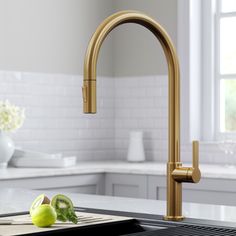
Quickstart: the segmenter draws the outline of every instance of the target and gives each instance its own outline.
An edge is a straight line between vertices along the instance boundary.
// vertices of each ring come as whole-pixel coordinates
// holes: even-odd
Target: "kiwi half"
[[[53,206],[56,211],[57,215],[57,220],[65,222],[67,221],[71,221],[76,224],[78,221],[78,219],[75,213],[73,204],[71,200],[66,196],[62,194],[58,194],[54,196],[51,201],[51,205]]]
[[[36,198],[33,202],[30,208],[30,215],[32,215],[32,212],[39,206],[45,204],[50,204],[50,199],[44,194],[42,194],[37,197]]]
[[[54,196],[51,201],[51,205],[56,209],[58,208],[62,209],[63,208],[72,209],[74,208],[73,205],[72,201],[66,196],[62,194],[58,194]]]

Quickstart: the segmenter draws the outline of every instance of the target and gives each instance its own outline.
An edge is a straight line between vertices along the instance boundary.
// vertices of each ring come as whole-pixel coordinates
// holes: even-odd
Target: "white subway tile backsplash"
[[[128,89],[130,90],[130,92],[129,97],[134,98],[145,98],[147,96],[147,92],[146,89],[145,89],[142,87],[138,88],[140,87],[136,87]],[[124,94],[123,95],[124,97]]]
[[[52,153],[61,152],[67,155],[76,155],[79,160],[101,160],[116,159],[125,160],[126,158],[129,141],[129,132],[132,130],[144,130],[144,145],[147,160],[160,161],[166,161],[168,153],[168,79],[166,75],[152,76],[128,77],[102,77],[98,78],[97,98],[98,111],[96,115],[87,114],[83,114],[82,99],[82,92],[81,88],[83,80],[82,76],[73,75],[51,74],[20,72],[0,71],[0,100],[8,100],[17,105],[26,108],[26,120],[23,127],[12,135],[17,146],[27,149],[32,149],[38,151],[43,151]],[[221,152],[216,144],[209,144],[201,143],[200,148],[200,163],[225,163],[225,154]],[[181,148],[182,161],[190,162],[192,154],[191,144],[183,144]]]
[[[139,107],[142,106],[140,107],[151,108],[157,110],[158,110],[158,109],[154,107],[154,100],[151,96],[150,98],[141,98],[135,99],[133,100],[137,101],[137,107]]]
[[[0,71],[0,99],[4,100],[8,99],[11,102],[26,109],[26,119],[22,128],[12,135],[16,145],[26,149],[32,149],[38,151],[44,151],[52,153],[57,152],[61,152],[67,155],[77,155],[79,161],[80,160],[107,159],[114,155],[114,80],[102,77],[98,79],[98,106],[99,114],[94,116],[82,114],[82,94],[81,89],[83,76],[20,72]]]
[[[147,118],[147,112],[146,114],[147,109],[142,108],[144,109],[138,108],[134,108],[132,109],[131,107],[130,112],[130,117],[134,117],[132,118],[136,117],[137,119],[142,118]]]
[[[117,159],[126,159],[129,137],[129,131],[135,129],[139,129],[144,131],[144,142],[146,157],[147,160],[162,161],[166,161],[168,156],[168,78],[164,74],[163,76],[152,76],[124,78],[116,78],[115,81],[115,151]],[[220,152],[216,144],[206,144],[200,143],[200,159],[202,163],[225,163],[224,153]],[[186,144],[181,146],[181,151],[182,161],[191,162],[192,155],[191,144]]]
[[[149,160],[159,160],[159,155],[151,155],[156,149],[160,151],[166,149],[167,136],[163,134],[162,130],[166,130],[166,125],[164,119],[166,120],[167,103],[167,99],[162,96],[162,89],[167,90],[167,82],[163,82],[163,80],[167,80],[167,76],[146,76],[144,77],[116,78],[115,83],[115,151],[117,159],[126,159],[128,143],[129,141],[129,131],[135,129],[144,130],[144,143],[146,154],[146,158]],[[161,137],[163,137],[164,141],[161,141]]]
[[[147,117],[145,118],[139,117],[142,119],[138,119],[138,125],[137,129],[139,126],[140,130],[142,126],[142,129],[152,129],[155,133],[154,124],[154,119],[152,118]],[[158,134],[158,131],[157,132]]]

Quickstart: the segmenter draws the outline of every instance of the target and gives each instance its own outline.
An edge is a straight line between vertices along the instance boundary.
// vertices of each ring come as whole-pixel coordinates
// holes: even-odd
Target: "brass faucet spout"
[[[177,54],[172,42],[169,36],[162,26],[150,17],[142,13],[135,11],[122,11],[112,15],[107,18],[100,24],[90,40],[87,50],[84,63],[83,99],[84,113],[96,113],[96,71],[98,56],[101,46],[106,37],[113,29],[122,24],[129,23],[134,23],[139,24],[147,28],[154,34],[161,44],[166,56],[168,67],[168,90],[169,98],[168,102],[169,108],[169,120],[168,127],[169,131],[168,138],[168,150],[167,177],[167,214],[165,219],[170,220],[183,220],[182,211],[182,182],[198,182],[200,179],[200,172],[198,166],[198,143],[194,142],[194,166],[189,168],[183,167],[180,161],[180,87],[179,64]]]

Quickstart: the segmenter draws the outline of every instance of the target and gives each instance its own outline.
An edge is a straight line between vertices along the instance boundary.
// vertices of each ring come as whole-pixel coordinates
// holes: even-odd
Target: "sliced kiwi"
[[[78,219],[75,213],[73,204],[71,200],[66,196],[61,194],[58,194],[54,196],[51,201],[51,205],[53,206],[56,211],[57,215],[57,220],[65,222],[68,221],[70,221],[76,224],[78,221]]]
[[[54,196],[51,201],[51,205],[56,209],[58,208],[62,209],[63,208],[72,209],[74,208],[73,205],[72,201],[66,196],[62,194],[58,194]]]
[[[32,212],[39,206],[43,204],[50,204],[50,199],[44,194],[42,194],[37,197],[36,198],[33,202],[30,208],[30,215],[32,215]]]

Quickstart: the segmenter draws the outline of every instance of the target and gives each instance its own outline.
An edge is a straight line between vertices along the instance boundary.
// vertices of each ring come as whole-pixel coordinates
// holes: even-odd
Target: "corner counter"
[[[154,162],[135,163],[108,161],[101,161],[99,162],[82,162],[73,167],[67,168],[8,168],[0,171],[0,188],[6,188],[11,187],[24,188],[45,191],[50,190],[60,192],[65,192],[91,194],[105,195],[126,197],[165,200],[166,198],[166,164]],[[183,200],[186,202],[209,203],[223,205],[236,205],[236,172],[236,168],[228,168],[224,166],[201,164],[202,180],[197,184],[183,184]]]
[[[45,177],[54,176],[60,176],[71,175],[84,174],[107,173],[135,174],[146,175],[159,175],[161,176],[166,175],[166,163],[152,162],[148,162],[134,163],[122,161],[99,161],[97,162],[93,161],[88,162],[79,162],[76,166],[65,168],[19,168],[9,167],[6,169],[1,169],[0,174],[0,180],[4,180],[23,178]],[[229,179],[236,180],[236,168],[230,168],[220,165],[200,164],[200,168],[202,173],[203,178]],[[187,162],[186,166],[189,164]]]

